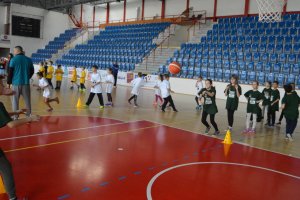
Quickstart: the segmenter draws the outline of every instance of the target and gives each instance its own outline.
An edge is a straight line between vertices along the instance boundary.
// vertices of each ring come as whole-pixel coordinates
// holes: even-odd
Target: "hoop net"
[[[282,21],[282,15],[283,9],[285,5],[287,2],[287,0],[256,0],[256,1],[258,5],[259,15],[259,21],[262,22],[270,23],[273,22],[278,22]]]

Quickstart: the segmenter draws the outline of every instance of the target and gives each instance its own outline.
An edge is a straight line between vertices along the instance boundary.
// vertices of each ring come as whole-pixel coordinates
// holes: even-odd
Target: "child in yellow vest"
[[[78,88],[79,90],[79,85],[77,83],[77,73],[76,66],[74,66],[73,69],[71,77],[71,85],[70,89],[73,90],[74,88],[74,83]]]
[[[40,62],[39,67],[39,72],[43,73],[44,76],[45,74],[44,62]]]
[[[86,88],[84,84],[85,84],[86,74],[85,67],[82,67],[82,69],[80,77],[80,91],[84,91]]]
[[[49,61],[49,65],[47,69],[47,71],[46,78],[48,82],[50,87],[53,89],[52,79],[53,77],[54,72],[54,68],[53,65],[52,67],[53,63],[52,61]]]
[[[64,72],[63,71],[60,64],[59,66],[58,64],[56,71],[55,69],[56,81],[56,88],[54,89],[59,90],[61,88],[61,84]]]

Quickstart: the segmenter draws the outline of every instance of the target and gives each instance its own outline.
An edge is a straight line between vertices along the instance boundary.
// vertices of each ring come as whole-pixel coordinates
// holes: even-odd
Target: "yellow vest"
[[[80,83],[83,84],[85,83],[86,74],[85,70],[82,70],[80,79]]]
[[[49,66],[47,70],[46,80],[47,79],[52,79],[54,71],[54,67],[53,66]]]
[[[64,72],[63,71],[62,69],[56,69],[55,73],[56,75],[56,81],[62,81],[62,77]]]
[[[77,71],[75,68],[72,72],[72,74],[71,81],[76,82],[77,82]]]

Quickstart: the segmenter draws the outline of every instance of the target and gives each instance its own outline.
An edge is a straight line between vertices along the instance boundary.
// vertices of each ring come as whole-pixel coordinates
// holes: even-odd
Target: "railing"
[[[195,18],[195,19],[192,18],[191,20],[193,24],[188,27],[187,32],[187,42],[191,41],[190,40],[190,35],[191,31],[190,31],[193,27],[193,36],[195,36],[196,28],[196,26],[200,29],[201,24],[206,24],[206,11],[204,10],[202,11],[195,11],[193,12],[193,16],[197,15],[201,15],[201,18],[199,19]]]

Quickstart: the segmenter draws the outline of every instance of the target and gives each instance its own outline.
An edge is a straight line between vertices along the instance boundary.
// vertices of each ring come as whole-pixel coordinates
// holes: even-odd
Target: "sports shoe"
[[[212,127],[207,127],[205,131],[205,134],[208,134],[211,128]]]
[[[128,100],[128,103],[131,105],[132,104],[130,100]]]
[[[178,112],[178,110],[176,109],[174,110],[172,111],[174,112]]]
[[[246,128],[245,130],[244,128],[243,134],[248,134],[250,130]]]
[[[100,109],[104,109],[104,106],[100,106]]]
[[[85,105],[82,106],[82,108],[89,108],[89,106],[85,104]]]
[[[166,111],[162,109],[160,109],[162,110],[160,111],[164,113]]]
[[[112,106],[112,103],[110,102],[108,103],[106,103],[105,106]]]
[[[215,131],[213,134],[213,136],[218,136],[220,133],[220,131]]]
[[[250,129],[248,133],[251,134],[256,134],[256,130],[254,129]]]
[[[293,140],[293,138],[291,134],[288,134],[285,136],[289,139],[288,140],[292,142]]]
[[[276,125],[281,125],[281,121],[280,120],[277,124],[276,122]]]

